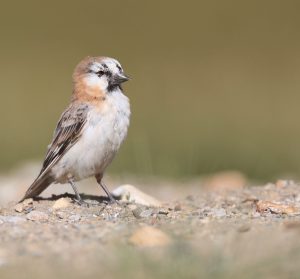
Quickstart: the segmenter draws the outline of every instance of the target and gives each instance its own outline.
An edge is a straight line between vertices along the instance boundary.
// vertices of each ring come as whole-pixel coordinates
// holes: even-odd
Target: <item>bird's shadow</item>
[[[73,201],[75,201],[77,200],[75,195],[65,192],[67,193],[56,195],[53,194],[51,197],[44,198],[42,197],[35,197],[34,200],[37,201],[55,201],[61,198],[69,198]],[[109,198],[104,196],[100,196],[84,194],[80,194],[81,197],[83,201],[89,200],[98,202],[99,204],[104,203],[109,203]]]

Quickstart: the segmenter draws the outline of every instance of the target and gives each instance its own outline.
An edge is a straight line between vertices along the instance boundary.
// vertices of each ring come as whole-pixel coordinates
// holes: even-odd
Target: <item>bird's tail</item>
[[[37,177],[36,179],[28,189],[25,194],[23,198],[18,202],[20,202],[24,201],[26,199],[35,197],[42,193],[53,181],[52,177],[46,174],[44,174],[42,175]]]

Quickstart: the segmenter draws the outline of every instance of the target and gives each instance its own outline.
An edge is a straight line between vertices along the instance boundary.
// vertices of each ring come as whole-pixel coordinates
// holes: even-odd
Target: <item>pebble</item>
[[[180,204],[176,204],[174,208],[174,211],[181,211],[182,209],[181,205]]]
[[[137,218],[147,218],[151,216],[153,212],[153,209],[146,209],[143,207],[138,207],[133,210],[132,211],[133,215]]]
[[[261,213],[268,212],[270,212],[274,214],[281,214],[294,215],[298,215],[300,214],[300,210],[299,208],[292,205],[288,205],[277,203],[276,203],[269,201],[265,201],[261,200],[256,203],[256,210]]]
[[[167,234],[160,230],[156,228],[148,226],[144,226],[142,227],[137,229],[132,235],[129,239],[129,243],[139,247],[152,247],[165,246],[170,245],[172,241],[170,237]]]
[[[24,217],[16,216],[0,216],[0,221],[7,223],[19,224],[20,223],[26,222],[26,219]]]
[[[252,228],[248,225],[243,225],[237,229],[238,232],[243,233],[247,232]]]
[[[212,215],[216,217],[221,218],[226,216],[226,212],[224,208],[219,208],[221,209],[212,209]]]
[[[15,211],[21,213],[24,209],[24,208],[23,204],[19,203],[15,206],[14,210],[15,208]]]
[[[68,220],[71,222],[76,222],[80,221],[81,217],[79,214],[76,214],[69,216]]]
[[[35,221],[47,221],[49,219],[49,215],[43,212],[35,210],[32,211],[26,215],[26,217],[28,220]]]
[[[261,217],[261,214],[259,212],[256,212],[252,213],[251,217],[252,215],[252,218],[257,218]]]
[[[29,206],[27,205],[33,204],[33,199],[31,198],[27,199],[25,199],[22,203],[24,207]]]
[[[155,198],[143,192],[137,188],[131,185],[122,185],[115,189],[112,193],[115,197],[121,200],[121,201],[132,202],[143,205],[148,206],[158,207],[161,206],[161,202],[159,201]]]
[[[138,207],[134,209],[133,208],[132,212],[134,216],[134,217],[139,218],[140,218],[140,215],[141,213],[144,209],[140,207]]]
[[[57,200],[52,207],[53,209],[57,209],[66,208],[72,205],[71,204],[71,203],[69,199],[65,198],[61,198]]]
[[[140,213],[140,217],[143,218],[147,218],[151,216],[153,212],[153,209],[148,209],[146,210],[145,210]]]
[[[67,213],[59,211],[54,214],[60,219],[65,219],[67,217]]]

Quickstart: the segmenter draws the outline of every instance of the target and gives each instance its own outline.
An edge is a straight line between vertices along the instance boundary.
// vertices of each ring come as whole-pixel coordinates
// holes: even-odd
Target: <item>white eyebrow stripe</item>
[[[93,63],[90,68],[93,72],[96,72],[100,70],[101,68],[102,70],[102,65],[98,63]]]

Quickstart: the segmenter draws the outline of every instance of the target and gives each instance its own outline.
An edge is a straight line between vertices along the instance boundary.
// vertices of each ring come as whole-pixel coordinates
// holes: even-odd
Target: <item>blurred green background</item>
[[[57,120],[69,101],[72,88],[71,75],[76,64],[86,55],[104,55],[117,58],[133,80],[124,86],[132,105],[132,120],[128,138],[119,155],[110,169],[111,172],[183,177],[193,176],[222,170],[233,169],[239,170],[256,179],[269,179],[283,175],[296,175],[300,173],[300,30],[300,1],[139,1],[135,0],[111,1],[2,1],[0,13],[0,33],[1,39],[0,62],[1,122],[0,168],[3,172],[28,160],[42,160]]]

